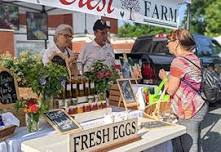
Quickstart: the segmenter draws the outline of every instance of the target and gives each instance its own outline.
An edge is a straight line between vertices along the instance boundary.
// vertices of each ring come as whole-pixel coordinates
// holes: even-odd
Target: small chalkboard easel
[[[64,110],[60,109],[55,109],[57,110],[52,110],[48,112],[45,113],[45,117],[46,119],[52,126],[54,128],[58,131],[63,134],[66,133],[81,131],[82,129],[80,125],[65,112]]]
[[[118,79],[117,82],[120,92],[121,96],[120,94],[120,98],[118,104],[118,108],[122,102],[123,102],[125,109],[128,110],[128,108],[136,108],[138,107],[138,103],[136,101],[135,96],[132,89],[131,84],[131,79]]]

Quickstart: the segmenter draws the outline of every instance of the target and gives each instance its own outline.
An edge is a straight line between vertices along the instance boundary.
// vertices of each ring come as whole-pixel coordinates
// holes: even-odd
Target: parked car
[[[145,53],[149,54],[151,58],[153,58],[154,63],[159,64],[168,64],[168,61],[172,61],[173,56],[170,54],[168,48],[166,47],[167,43],[167,38],[157,38],[154,36],[143,36],[137,38],[133,46],[131,53]],[[221,47],[219,43],[214,39],[201,35],[197,34],[193,34],[194,39],[196,43],[196,49],[195,54],[200,57],[201,60],[204,65],[209,65],[207,64],[214,63],[221,64],[221,57],[220,59],[219,54],[221,51]],[[168,59],[165,59],[161,60],[162,55],[166,57]],[[157,55],[160,59],[156,58]]]
[[[168,71],[169,71],[170,65],[174,57],[174,56],[170,54],[168,48],[166,47],[167,43],[167,39],[166,37],[146,36],[141,36],[136,39],[130,54],[127,54],[127,56],[132,58],[136,62],[140,62],[137,60],[142,60],[146,62],[146,63],[150,63],[154,69],[155,73],[155,79],[159,79],[158,74],[160,69],[163,68]],[[220,64],[221,66],[221,59],[218,54],[221,52],[221,47],[218,42],[214,39],[202,35],[196,34],[193,35],[193,36],[196,43],[196,47],[195,52],[200,58],[201,59],[204,66],[206,66],[210,64],[211,63]],[[115,54],[116,58],[120,58],[118,57],[123,55],[121,54]],[[148,60],[144,60],[147,59],[148,57]],[[148,77],[145,78],[148,79]]]

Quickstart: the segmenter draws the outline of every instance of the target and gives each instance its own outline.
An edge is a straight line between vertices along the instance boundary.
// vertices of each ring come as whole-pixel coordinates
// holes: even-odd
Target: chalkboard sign
[[[63,110],[57,109],[59,110],[48,111],[50,112],[45,113],[45,115],[50,124],[57,130],[63,133],[66,133],[74,130],[78,130],[81,129],[80,125],[74,120]]]
[[[122,79],[117,81],[119,86],[119,88],[122,94],[122,98],[123,97],[125,101],[131,103],[129,102],[134,102],[135,100],[135,99],[131,85],[130,80],[126,79]]]
[[[120,92],[122,101],[124,102],[124,105],[127,111],[127,107],[137,107],[138,105],[135,98],[131,85],[130,79],[118,79],[117,82]],[[118,105],[120,105],[121,99],[119,103]]]
[[[67,62],[66,57],[59,53],[60,54],[54,54],[54,55],[51,60],[51,62],[59,65],[62,66],[66,67],[67,71],[69,75],[70,78],[71,76],[71,72],[69,66]]]
[[[52,62],[62,66],[66,67],[66,63],[65,59],[63,59],[60,55],[56,55],[52,58]]]
[[[13,73],[9,72],[11,71],[5,68],[0,68],[0,103],[5,104],[15,103],[18,98],[17,83],[14,77]]]

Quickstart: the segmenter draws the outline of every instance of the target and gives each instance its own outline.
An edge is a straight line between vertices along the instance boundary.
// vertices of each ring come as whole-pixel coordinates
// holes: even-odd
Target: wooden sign
[[[45,116],[48,122],[57,130],[62,133],[65,133],[73,131],[78,131],[82,129],[80,125],[73,119],[63,110],[59,109],[51,111],[50,111],[46,113],[45,112]]]
[[[0,66],[0,103],[3,104],[8,104],[15,103],[18,98],[19,98],[18,93],[17,82],[13,73],[9,70],[5,68],[1,68]]]
[[[136,106],[137,107],[138,105],[135,98],[131,85],[130,79],[118,79],[117,82],[121,95],[121,100],[120,98],[119,104],[120,106],[120,104],[123,100],[124,105],[127,111],[127,107],[132,107]]]
[[[66,67],[69,77],[70,79],[71,77],[71,73],[69,65],[67,61],[67,59],[63,54],[59,53],[56,54],[55,53],[51,60],[52,62],[53,63]]]
[[[138,124],[138,120],[136,119],[130,119],[128,120],[123,121],[116,123],[114,123],[100,127],[87,130],[78,133],[70,134],[69,137],[69,143],[70,145],[69,152],[75,152],[82,151],[80,152],[89,151],[103,151],[99,149],[105,149],[105,147],[110,147],[108,146],[113,145],[121,142],[124,141],[130,140],[136,136],[137,137]]]

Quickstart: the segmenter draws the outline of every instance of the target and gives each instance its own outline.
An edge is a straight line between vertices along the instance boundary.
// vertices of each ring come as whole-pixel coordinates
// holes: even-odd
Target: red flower
[[[27,107],[31,107],[32,105],[37,104],[37,99],[32,98],[30,99],[26,102]]]
[[[105,76],[107,77],[107,78],[112,76],[112,75],[111,71],[107,71]]]
[[[103,71],[98,71],[100,72],[97,72],[96,76],[99,80],[100,79],[104,78],[105,74]]]
[[[29,107],[31,113],[35,113],[38,112],[39,108],[37,104],[33,104],[33,105]]]

